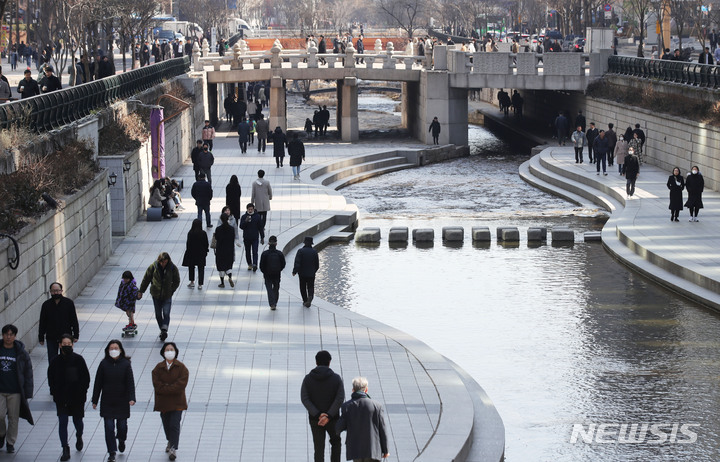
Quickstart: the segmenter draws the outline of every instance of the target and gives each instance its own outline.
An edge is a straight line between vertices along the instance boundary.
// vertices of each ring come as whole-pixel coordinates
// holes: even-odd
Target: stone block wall
[[[19,329],[18,337],[30,348],[37,344],[37,327],[42,303],[49,298],[48,288],[50,283],[58,281],[63,284],[66,296],[74,298],[81,292],[91,279],[102,267],[112,251],[111,223],[106,171],[102,171],[85,189],[65,199],[64,207],[60,210],[51,210],[37,220],[35,226],[28,226],[15,236],[20,245],[20,263],[15,271],[4,263],[0,268],[0,326],[13,322]],[[0,261],[6,262],[9,240],[0,240]]]

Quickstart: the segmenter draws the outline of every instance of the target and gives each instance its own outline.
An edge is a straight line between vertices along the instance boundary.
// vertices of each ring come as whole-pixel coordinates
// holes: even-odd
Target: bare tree
[[[392,23],[396,24],[399,28],[406,32],[408,39],[411,40],[417,30],[427,23],[427,18],[425,14],[429,10],[428,5],[426,0],[375,0],[375,5],[384,16]]]
[[[121,43],[123,58],[123,71],[127,70],[126,61],[126,46],[129,39],[130,42],[130,48],[133,61],[132,68],[140,66],[135,60],[135,48],[138,38],[142,39],[155,14],[156,8],[155,4],[146,0],[112,0],[112,9],[117,12],[117,16],[119,23],[119,29],[121,37]]]
[[[682,37],[685,27],[690,24],[695,14],[695,11],[701,6],[697,0],[667,0],[669,4],[671,13],[671,17],[675,20],[675,24],[678,35],[679,43],[679,48],[682,52]]]
[[[645,35],[646,21],[647,14],[654,8],[650,0],[626,0],[624,4],[625,11],[634,19],[636,20],[639,27],[639,37],[640,37],[637,54],[638,57],[643,57],[643,47]]]

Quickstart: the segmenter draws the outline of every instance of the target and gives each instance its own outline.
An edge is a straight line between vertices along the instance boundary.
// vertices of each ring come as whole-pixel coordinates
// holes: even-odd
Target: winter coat
[[[33,425],[34,421],[27,400],[32,398],[34,385],[32,363],[30,356],[22,342],[16,339],[13,345],[16,361],[16,369],[19,391],[21,396],[19,416]]]
[[[318,43],[318,52],[319,54],[323,54],[327,52],[327,47],[325,39],[320,39]]]
[[[363,40],[360,38],[358,38],[356,44],[356,50],[358,54],[363,54],[364,52],[364,47]]]
[[[614,153],[616,163],[620,165],[624,164],[625,158],[628,153],[628,147],[629,147],[627,142],[623,140],[619,140],[615,146]]]
[[[47,373],[50,392],[56,405],[58,415],[62,414],[83,417],[85,404],[90,383],[90,374],[84,358],[80,355],[73,352],[69,355],[63,354],[58,355],[50,362]]]
[[[191,192],[192,197],[196,200],[196,205],[202,207],[209,206],[211,201],[213,197],[213,193],[212,186],[205,180],[199,180],[194,183],[192,187]]]
[[[206,257],[209,250],[209,245],[206,231],[194,232],[192,230],[187,233],[186,250],[182,262],[182,266],[187,267],[195,266],[202,267],[206,267]]]
[[[568,129],[568,121],[566,117],[562,115],[559,115],[555,120],[555,127],[558,133],[563,133],[563,134],[567,133]]]
[[[21,98],[27,98],[41,94],[40,93],[39,85],[37,81],[31,78],[29,82],[24,78],[20,80],[17,88],[19,93],[21,93]],[[22,92],[19,90],[22,86],[24,88]]]
[[[179,286],[180,282],[180,278],[178,269],[172,261],[169,260],[163,272],[160,267],[160,263],[155,260],[147,269],[144,275],[139,291],[143,294],[150,285],[150,295],[155,299],[164,300],[170,299]]]
[[[251,215],[246,213],[241,217],[239,226],[243,231],[243,239],[246,243],[249,242],[254,242],[258,240],[259,236],[259,232],[261,225],[261,216],[256,212]]]
[[[215,128],[210,125],[203,127],[202,132],[202,139],[205,140],[213,140],[215,137]]]
[[[608,140],[610,151],[614,153],[614,150],[617,143],[617,136],[614,130],[609,129],[605,132],[605,136]]]
[[[149,199],[149,203],[150,207],[163,207],[163,201],[167,200],[166,199],[162,194],[160,188],[153,188],[152,194],[151,195]]]
[[[586,119],[584,115],[580,114],[578,114],[575,119],[575,127],[576,129],[579,125],[581,127],[583,132],[585,131],[586,127]]]
[[[235,240],[239,240],[239,234],[237,222],[232,214],[228,216],[228,224],[234,231],[234,238]],[[216,226],[219,227],[223,225],[222,220],[220,216],[217,221]]]
[[[100,416],[104,418],[126,419],[130,417],[130,401],[136,401],[134,378],[130,360],[124,357],[119,357],[115,360],[107,356],[99,364],[95,378],[92,399],[94,405],[100,404]]]
[[[269,181],[263,178],[258,178],[253,181],[252,186],[251,203],[253,203],[256,211],[270,211],[270,202],[272,199],[272,189]]]
[[[75,339],[79,339],[79,325],[76,310],[74,303],[71,299],[62,296],[58,304],[52,298],[45,301],[42,306],[39,323],[39,341],[43,342],[47,339],[48,342],[59,342],[63,334],[68,333]]]
[[[276,129],[273,133],[273,157],[285,157],[285,147],[287,144],[287,138],[280,128],[276,128]]]
[[[125,281],[121,280],[118,291],[118,293],[115,304],[115,307],[119,308],[124,311],[132,310],[134,313],[137,300],[138,289],[137,284],[135,279],[132,279],[129,283],[125,283]]]
[[[238,137],[238,142],[241,143],[247,143],[249,138],[250,128],[250,126],[247,121],[243,121],[238,124],[238,130],[237,130],[239,138]]]
[[[586,135],[587,141],[589,146],[593,147],[595,139],[599,136],[599,132],[597,128],[591,128],[593,129],[589,129],[586,131]]]
[[[287,264],[283,253],[275,248],[272,247],[262,252],[260,258],[259,267],[264,276],[265,279],[280,279],[281,273]]]
[[[609,143],[607,138],[598,136],[593,142],[593,150],[596,155],[601,155],[609,153]]]
[[[642,152],[642,141],[638,138],[632,138],[628,143],[628,147],[633,149],[634,155],[639,156]]]
[[[226,206],[230,207],[231,215],[236,219],[240,217],[241,213],[241,206],[240,202],[241,198],[241,188],[239,184],[231,184],[229,183],[226,187]]]
[[[198,166],[198,162],[199,154],[203,152],[203,148],[201,147],[198,148],[197,145],[191,152],[191,161],[193,165],[193,169],[197,172],[199,168]]]
[[[260,119],[256,121],[256,131],[258,139],[266,139],[269,131],[269,125],[267,120],[265,119]]]
[[[628,154],[625,158],[625,174],[626,178],[632,180],[636,179],[639,172],[639,160],[637,156],[633,154],[632,156]]]
[[[683,210],[682,192],[685,186],[684,178],[680,175],[670,175],[667,182],[667,186],[670,191],[669,196],[670,200],[669,205],[669,210]]]
[[[186,366],[181,362],[177,360],[173,361],[169,369],[165,360],[163,360],[155,366],[151,373],[155,399],[154,411],[165,412],[175,411],[188,409],[185,391],[189,378],[189,372]]]
[[[302,383],[301,390],[301,401],[308,412],[309,416],[315,419],[319,418],[321,414],[325,413],[331,418],[335,418],[339,416],[340,410],[345,398],[343,381],[341,377],[328,366],[317,366],[306,375]]]
[[[434,121],[430,124],[428,132],[432,132],[432,136],[436,137],[440,134],[441,130],[441,126],[439,122],[440,121]]]
[[[234,264],[234,245],[236,233],[232,226],[229,224],[224,224],[216,228],[214,235],[216,240],[215,258],[217,271],[231,271]]]
[[[293,272],[295,274],[299,274],[299,276],[311,278],[314,277],[319,268],[319,258],[317,252],[311,245],[307,244],[297,251],[294,263]]]
[[[691,172],[687,177],[685,183],[688,196],[685,206],[689,208],[703,208],[702,195],[704,187],[704,177],[699,173],[693,175]]]
[[[576,130],[575,132],[574,130],[571,136],[571,139],[575,148],[581,148],[585,146],[586,144],[586,140],[585,133]]]
[[[300,166],[305,157],[305,151],[304,144],[298,139],[292,139],[288,145],[288,152],[290,159],[290,166]]]
[[[203,152],[199,153],[197,163],[198,168],[206,171],[211,168],[214,163],[214,156],[210,151],[206,152],[203,149]]]
[[[343,431],[347,430],[346,443],[346,456],[347,460],[367,459],[382,460],[382,455],[388,453],[388,442],[383,408],[381,404],[371,399],[364,392],[353,392],[351,400],[342,405],[342,414],[336,425],[336,433],[340,434]]]

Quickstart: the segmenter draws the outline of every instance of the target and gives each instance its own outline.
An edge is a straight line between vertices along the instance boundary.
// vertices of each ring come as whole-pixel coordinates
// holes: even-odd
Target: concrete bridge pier
[[[458,146],[468,146],[468,90],[464,88],[454,88],[450,86],[448,71],[441,70],[423,72],[418,86],[419,94],[417,98],[409,94],[403,99],[411,103],[415,101],[414,105],[408,105],[408,121],[413,123],[407,127],[411,128],[416,138],[429,144],[432,144],[432,136],[428,129],[434,117],[438,117],[441,127],[441,131],[439,139],[439,144],[454,144]],[[409,91],[413,85],[407,85]]]
[[[272,131],[279,126],[285,133],[287,130],[287,114],[286,87],[286,82],[281,76],[275,76],[271,78],[269,108],[270,112],[269,117],[270,130]]]
[[[348,142],[359,141],[358,104],[358,93],[357,78],[353,77],[346,77],[345,79],[337,81],[337,97],[338,101],[337,120],[337,126],[341,136],[342,141]]]

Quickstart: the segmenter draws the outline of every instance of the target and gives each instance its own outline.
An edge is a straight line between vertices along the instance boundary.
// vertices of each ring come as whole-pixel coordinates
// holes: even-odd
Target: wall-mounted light
[[[117,180],[117,176],[114,172],[109,175],[108,186],[110,187],[115,185]]]
[[[132,165],[131,161],[129,160],[125,160],[123,163],[123,170],[124,172],[128,172],[130,169]]]

